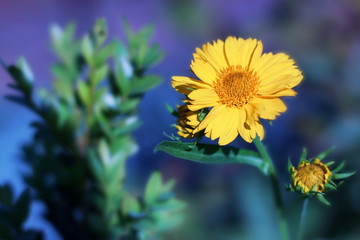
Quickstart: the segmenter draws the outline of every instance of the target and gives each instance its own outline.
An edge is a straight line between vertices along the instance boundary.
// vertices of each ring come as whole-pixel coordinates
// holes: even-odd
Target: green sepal
[[[335,161],[332,161],[325,164],[328,168],[329,167],[335,163]],[[332,172],[333,172],[333,171],[332,170]]]
[[[319,159],[321,161],[332,152],[334,151],[335,147],[332,147],[327,150],[319,154],[316,158],[317,159]]]
[[[328,202],[322,194],[316,194],[316,198],[317,197],[319,201],[328,206],[332,205],[329,203],[331,202]]]
[[[337,173],[342,170],[345,165],[345,162],[342,162],[341,164],[337,166],[334,170],[330,171],[334,174],[335,173]]]
[[[306,161],[307,153],[307,149],[304,147],[302,151],[302,153],[300,157],[299,166],[301,162]]]
[[[198,116],[200,122],[204,120],[204,119],[207,115],[209,112],[210,111],[206,108],[207,109],[201,109],[198,115]]]
[[[165,106],[169,113],[175,117],[178,118],[180,117],[178,113],[178,111],[177,111],[170,106],[169,104],[165,103]]]
[[[316,190],[318,185],[317,182],[312,188],[310,191],[311,192],[318,192]]]
[[[288,163],[287,167],[289,174],[292,174],[292,168],[293,166],[291,162],[290,157],[288,159]]]
[[[355,170],[354,172],[348,173],[342,173],[334,174],[332,177],[333,180],[342,179],[347,178],[355,174],[356,172]]]
[[[335,186],[332,184],[327,183],[326,182],[325,187],[326,192],[328,190],[332,190],[336,191],[337,190],[336,186]]]
[[[269,166],[259,155],[259,154],[253,151],[243,149],[239,150],[235,148],[229,147],[221,147],[217,145],[202,144],[198,144],[195,146],[191,143],[184,143],[169,141],[164,141],[158,144],[154,150],[155,152],[162,151],[176,157],[195,162],[211,164],[248,164],[257,167],[262,172],[266,175],[270,174],[268,173]]]

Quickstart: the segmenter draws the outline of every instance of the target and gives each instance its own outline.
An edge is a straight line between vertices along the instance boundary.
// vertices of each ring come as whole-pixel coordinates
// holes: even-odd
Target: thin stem
[[[267,164],[269,164],[269,173],[271,181],[273,191],[275,199],[275,202],[277,210],[279,224],[281,235],[281,239],[283,240],[287,240],[288,238],[288,233],[287,222],[285,216],[283,205],[281,197],[281,193],[279,187],[278,180],[275,168],[270,156],[269,155],[265,147],[258,137],[254,138],[254,143],[260,155]]]
[[[303,205],[300,219],[298,232],[297,236],[297,240],[302,240],[303,238],[303,232],[305,220],[306,213],[309,201],[309,198],[306,198],[304,201]]]

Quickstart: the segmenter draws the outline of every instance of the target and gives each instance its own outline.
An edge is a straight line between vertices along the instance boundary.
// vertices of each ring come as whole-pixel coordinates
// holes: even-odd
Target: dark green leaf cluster
[[[30,196],[30,192],[27,190],[23,191],[20,196],[16,199],[14,199],[14,195],[10,185],[4,185],[0,187],[0,239],[13,240],[23,239],[24,240],[41,240],[42,236],[41,232],[24,228],[24,224],[29,214],[31,200]]]
[[[25,176],[26,181],[35,191],[36,197],[43,201],[47,207],[46,217],[53,223],[64,239],[117,239],[128,236],[133,240],[148,235],[157,236],[161,231],[171,228],[179,218],[174,213],[169,221],[169,215],[181,209],[183,204],[171,195],[172,182],[163,185],[159,173],[155,174],[149,181],[145,197],[136,197],[124,188],[126,159],[137,151],[138,146],[130,134],[141,125],[137,115],[139,104],[144,94],[161,82],[161,77],[145,74],[146,70],[160,61],[165,53],[158,50],[158,45],[150,45],[149,40],[152,33],[152,27],[146,27],[135,33],[125,23],[128,45],[124,44],[118,40],[107,41],[107,27],[105,20],[99,19],[91,31],[80,39],[75,38],[75,24],[70,24],[63,29],[56,25],[51,28],[51,45],[59,61],[51,67],[54,77],[53,90],[40,89],[39,95],[35,95],[33,86],[34,78],[29,66],[24,59],[20,59],[17,66],[4,66],[16,82],[9,85],[21,94],[7,96],[8,98],[29,108],[40,118],[31,124],[35,129],[34,140],[23,148],[24,159],[33,172]]]

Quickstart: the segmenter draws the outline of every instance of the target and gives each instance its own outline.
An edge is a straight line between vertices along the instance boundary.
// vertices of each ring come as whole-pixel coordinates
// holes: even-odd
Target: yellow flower
[[[200,132],[193,133],[195,128],[198,127],[199,123],[200,123],[199,116],[199,111],[195,111],[195,112],[191,111],[188,109],[188,105],[184,104],[186,105],[178,106],[177,108],[179,117],[175,126],[176,127],[178,131],[178,135],[184,138],[188,138],[188,139],[196,137],[199,133]]]
[[[319,159],[315,159],[315,161],[311,162],[302,161],[300,165],[299,165],[296,170],[293,166],[291,170],[292,171],[293,185],[296,190],[297,185],[303,190],[305,194],[314,189],[316,192],[322,192],[325,190],[325,186],[329,181],[330,176],[331,177],[332,173],[329,169],[325,164],[321,163]]]
[[[263,47],[262,42],[255,39],[247,39],[228,37],[225,42],[218,40],[212,44],[208,43],[203,45],[202,49],[196,48],[191,65],[191,69],[200,80],[187,77],[177,76],[173,77],[172,85],[177,91],[186,95],[190,99],[188,108],[192,111],[197,111],[204,108],[212,108],[210,112],[193,132],[198,132],[205,129],[205,135],[213,140],[219,138],[219,145],[225,145],[233,141],[239,134],[245,141],[250,142],[258,135],[261,141],[265,135],[260,119],[274,120],[280,113],[285,112],[287,108],[280,98],[284,96],[295,96],[296,92],[291,89],[300,83],[303,77],[292,59],[284,53],[273,54],[269,53],[262,53]]]

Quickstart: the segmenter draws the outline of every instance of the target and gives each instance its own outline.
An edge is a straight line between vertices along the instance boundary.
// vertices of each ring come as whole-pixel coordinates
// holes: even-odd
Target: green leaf
[[[97,47],[98,47],[103,44],[107,37],[108,31],[107,27],[106,20],[102,18],[98,19],[97,20],[94,27],[92,32],[92,36]]]
[[[90,149],[87,154],[87,159],[89,162],[89,164],[91,171],[99,182],[104,182],[105,178],[105,171],[103,166],[97,156],[97,155],[93,149]]]
[[[32,71],[29,65],[24,57],[20,57],[18,60],[18,61],[17,65],[22,72],[24,79],[29,84],[27,85],[32,86],[34,81],[34,76]]]
[[[17,84],[18,85],[17,87],[26,97],[30,97],[32,93],[33,87],[33,77],[29,76],[32,74],[24,72],[20,67],[14,66],[10,66],[5,68],[12,77]],[[20,58],[19,62],[22,62],[23,65],[25,65],[27,65],[25,59],[21,60]],[[25,67],[22,68],[29,68],[28,70],[24,70],[27,71],[31,71],[30,68],[29,67]]]
[[[322,160],[332,152],[334,151],[335,147],[332,147],[327,150],[319,154],[316,158],[317,159],[321,160],[320,161]]]
[[[102,162],[105,166],[111,166],[112,164],[112,162],[110,150],[107,143],[104,139],[101,139],[99,142],[98,148],[98,152]]]
[[[96,55],[96,66],[102,65],[107,62],[106,61],[106,60],[115,53],[118,47],[119,42],[118,41],[114,41],[104,46],[101,50],[100,49]]]
[[[243,149],[239,150],[235,148],[231,147],[221,147],[217,145],[197,144],[194,148],[192,143],[183,143],[168,141],[164,141],[157,145],[154,151],[162,151],[176,157],[196,162],[210,164],[248,164],[256,167],[260,169],[264,174],[268,174],[266,170],[269,168],[269,165],[263,161],[259,154],[253,151]]]
[[[148,181],[146,186],[144,199],[146,204],[149,205],[150,205],[155,202],[159,195],[161,194],[162,190],[162,178],[160,173],[158,172],[153,172],[149,180]]]
[[[326,205],[330,206],[331,205],[330,202],[328,202],[322,194],[318,194],[316,195],[318,199],[319,200]]]
[[[8,184],[4,184],[6,185],[0,186],[0,204],[3,205],[7,206],[11,206],[13,201],[13,192],[11,186]]]
[[[132,93],[135,94],[144,93],[149,90],[161,83],[162,79],[161,77],[154,75],[146,75],[146,76],[139,78],[137,78],[135,82],[132,86]]]
[[[132,212],[135,213],[139,213],[141,211],[141,207],[139,202],[136,198],[129,194],[126,194],[124,197],[122,206],[122,210],[124,214],[125,215],[126,215]]]
[[[166,185],[165,183],[162,190],[164,191],[162,192],[167,192],[172,190],[174,187],[176,183],[177,182],[173,179],[169,180],[171,181],[166,182]]]
[[[26,191],[23,191],[17,200],[14,205],[14,208],[16,212],[15,215],[16,219],[15,222],[19,229],[20,229],[23,223],[24,223],[28,216],[30,208],[30,200],[31,202],[30,194],[29,190],[24,190]]]
[[[104,80],[107,75],[109,71],[109,66],[108,68],[107,64],[104,64],[104,65],[96,69],[94,75],[93,80],[95,85],[96,85],[100,84],[102,80]]]
[[[69,103],[73,103],[74,102],[74,98],[73,91],[71,84],[69,84],[69,82],[62,79],[56,79],[53,83],[54,89],[55,89],[57,94],[58,94],[65,100]]]
[[[114,136],[118,136],[128,134],[134,131],[139,128],[142,124],[140,121],[133,117],[131,118],[127,118],[130,120],[124,122],[124,125],[121,125],[116,128],[113,133],[114,133]]]
[[[93,66],[94,48],[91,41],[89,36],[87,35],[85,35],[82,40],[81,44],[81,48],[83,56],[84,56],[85,60],[89,66]]]
[[[79,81],[78,84],[78,91],[81,101],[85,104],[83,105],[88,106],[90,102],[90,89],[88,85],[83,81]]]
[[[130,86],[130,78],[132,77],[133,73],[133,69],[130,63],[126,57],[125,56],[121,56],[115,59],[115,72],[114,70],[115,77],[115,81],[116,85],[119,89],[123,95],[124,95],[128,94]]]
[[[146,51],[145,55],[142,60],[141,65],[142,66],[147,68],[148,67],[153,66],[157,64],[161,61],[162,61],[165,56],[165,52],[159,50],[159,44],[155,44],[150,47],[151,48],[146,49]]]
[[[355,172],[347,173],[343,173],[335,174],[332,176],[332,180],[342,179],[347,178],[355,174],[357,172],[353,171]]]

